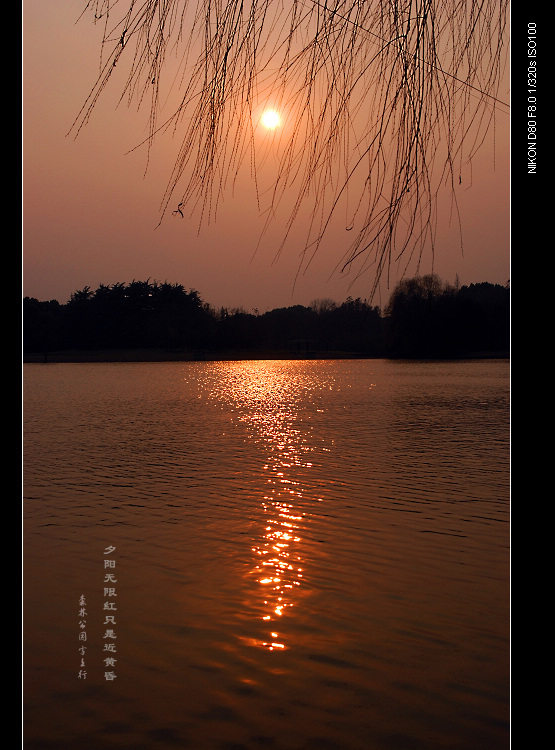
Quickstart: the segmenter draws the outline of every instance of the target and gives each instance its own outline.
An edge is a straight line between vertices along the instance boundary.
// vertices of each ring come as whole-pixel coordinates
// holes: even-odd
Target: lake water
[[[509,361],[413,362],[377,360],[295,361],[24,365],[24,733],[26,750],[183,749],[199,750],[432,750],[495,750],[509,747]]]

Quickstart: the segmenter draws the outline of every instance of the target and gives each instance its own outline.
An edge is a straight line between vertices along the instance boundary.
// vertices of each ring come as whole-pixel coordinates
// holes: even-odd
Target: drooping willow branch
[[[306,265],[317,250],[340,205],[347,207],[346,230],[355,230],[339,267],[345,270],[359,259],[361,271],[373,265],[376,283],[394,258],[420,256],[427,242],[433,250],[438,189],[447,182],[454,190],[464,165],[473,157],[499,112],[509,109],[497,96],[506,58],[507,0],[90,0],[85,8],[104,26],[99,75],[73,127],[76,133],[84,126],[116,68],[127,65],[121,99],[149,103],[149,145],[160,132],[173,129],[181,143],[162,203],[162,216],[175,206],[200,210],[200,222],[213,220],[225,191],[233,186],[241,166],[248,163],[257,185],[262,153],[256,136],[258,107],[267,100],[286,118],[281,137],[276,135],[272,146],[278,158],[266,209],[269,223],[283,201],[289,212],[278,254],[303,211],[311,221],[302,255]],[[169,90],[163,75],[170,76],[179,97],[169,117],[161,121],[161,93]]]

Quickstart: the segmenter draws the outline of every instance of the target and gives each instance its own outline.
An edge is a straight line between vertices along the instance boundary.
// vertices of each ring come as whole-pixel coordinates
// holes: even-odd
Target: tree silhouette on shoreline
[[[255,355],[304,356],[334,356],[342,352],[363,356],[446,357],[477,351],[509,351],[509,287],[486,283],[457,288],[442,282],[435,274],[403,280],[397,284],[384,311],[359,298],[337,303],[329,299],[314,300],[310,306],[300,305],[250,313],[242,309],[215,309],[203,300],[196,290],[185,290],[184,285],[135,280],[128,284],[100,285],[96,292],[87,287],[74,293],[64,306],[54,300],[43,302],[27,297],[23,301],[24,352],[156,350],[169,354],[237,352]]]

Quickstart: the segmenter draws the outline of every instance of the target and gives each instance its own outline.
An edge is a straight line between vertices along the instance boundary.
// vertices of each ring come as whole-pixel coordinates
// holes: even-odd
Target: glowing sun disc
[[[261,121],[264,126],[268,129],[275,129],[280,123],[280,119],[278,113],[274,110],[267,110],[262,114]]]

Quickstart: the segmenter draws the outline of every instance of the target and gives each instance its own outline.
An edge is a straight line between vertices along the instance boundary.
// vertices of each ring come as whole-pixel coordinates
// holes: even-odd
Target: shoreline
[[[288,351],[265,350],[213,351],[167,351],[160,349],[116,349],[112,350],[71,350],[42,353],[23,353],[22,364],[59,363],[123,363],[198,362],[272,360],[328,360],[351,359],[409,359],[413,361],[436,360],[441,361],[479,359],[510,359],[510,353],[505,351],[499,352],[472,352],[450,357],[405,357],[381,355],[371,355],[349,352],[312,352],[301,354]]]

